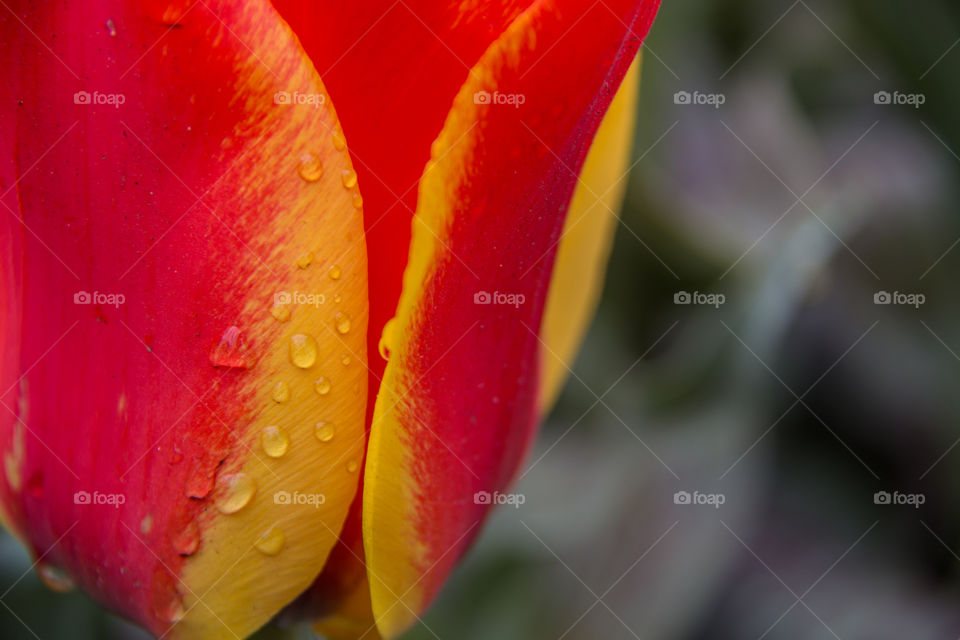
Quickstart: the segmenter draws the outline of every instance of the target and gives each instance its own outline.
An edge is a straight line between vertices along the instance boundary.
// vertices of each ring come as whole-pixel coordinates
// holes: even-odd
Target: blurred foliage
[[[719,0],[711,2],[666,1],[647,43],[636,157],[602,307],[571,379],[516,487],[528,497],[522,508],[500,508],[442,596],[407,640],[516,638],[791,639],[943,639],[960,637],[960,520],[960,446],[960,306],[952,290],[960,262],[959,238],[960,108],[960,5],[950,1]],[[94,608],[83,596],[47,594],[11,539],[0,545],[0,634],[4,638],[139,638],[139,632]],[[673,304],[677,291],[723,293],[727,302],[719,308]],[[877,291],[923,293],[921,308],[873,303]],[[724,94],[722,107],[675,104],[677,91]],[[674,504],[676,491],[723,494],[721,507]],[[878,90],[925,96],[921,107],[874,104]],[[923,506],[874,504],[877,491],[923,495]]]

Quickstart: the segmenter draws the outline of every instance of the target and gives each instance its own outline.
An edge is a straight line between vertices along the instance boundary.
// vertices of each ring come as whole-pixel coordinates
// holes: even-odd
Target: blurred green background
[[[497,510],[474,549],[410,639],[543,639],[955,639],[960,637],[960,446],[960,306],[954,293],[960,262],[960,156],[960,5],[949,0],[906,2],[799,0],[667,0],[645,46],[644,76],[633,170],[602,307],[565,390],[515,488],[527,501]],[[54,595],[41,585],[20,547],[4,535],[0,544],[0,638],[144,638],[142,633],[101,611],[80,594]],[[680,292],[723,295],[723,305],[676,304]]]

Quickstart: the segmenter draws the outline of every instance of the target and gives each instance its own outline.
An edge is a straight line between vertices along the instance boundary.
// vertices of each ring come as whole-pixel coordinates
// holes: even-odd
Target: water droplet
[[[351,328],[351,322],[350,318],[347,314],[343,313],[337,313],[335,317],[335,327],[337,331],[341,334],[345,334],[349,332]]]
[[[353,473],[357,471],[358,467],[358,463],[354,460],[350,460],[347,464],[346,467],[348,472]]]
[[[214,479],[212,473],[203,471],[198,467],[187,481],[186,490],[187,497],[197,499],[203,499],[209,494],[213,487]]]
[[[362,209],[363,204],[363,200],[362,196],[359,192],[355,192],[353,196],[352,203],[353,201],[353,206],[357,209]]]
[[[115,25],[112,19],[108,19],[105,24],[105,28],[106,28],[110,36],[116,36],[117,31],[116,30]]]
[[[245,507],[251,500],[256,492],[256,484],[252,477],[243,473],[235,473],[233,474],[224,474],[217,479],[217,483],[220,493],[216,505],[218,510],[224,514],[232,514]]]
[[[321,377],[316,380],[315,384],[315,388],[316,392],[320,395],[326,395],[330,393],[331,389],[331,384],[330,380],[324,377]]]
[[[289,356],[292,363],[299,368],[306,369],[311,367],[316,363],[318,352],[318,345],[315,339],[311,336],[303,334],[295,334],[290,338],[289,347]]]
[[[283,456],[288,450],[290,443],[290,437],[283,429],[277,426],[266,426],[261,433],[261,444],[264,451],[267,455],[273,458],[278,458]]]
[[[335,294],[333,298],[334,302],[334,303],[339,304],[342,300],[342,298],[340,294]]]
[[[258,550],[266,555],[272,556],[276,555],[281,551],[285,544],[285,535],[278,527],[274,526],[267,531],[258,538],[254,545]]]
[[[352,189],[357,183],[357,176],[356,172],[352,169],[344,169],[341,173],[342,183],[345,188]]]
[[[384,325],[378,345],[378,350],[382,358],[388,361],[394,338],[394,333],[396,326],[396,318],[392,318]]]
[[[172,542],[174,549],[178,554],[185,557],[193,554],[198,550],[200,541],[200,534],[198,525],[195,521],[191,521],[173,538]]]
[[[280,403],[286,402],[290,396],[290,391],[288,386],[284,381],[279,381],[274,386],[271,395],[272,398],[275,402]]]
[[[64,570],[52,564],[41,561],[37,567],[38,574],[42,582],[51,590],[58,593],[67,593],[75,588],[74,582],[70,575]]]
[[[339,151],[343,151],[346,147],[346,142],[342,132],[338,126],[331,135],[332,142],[335,149]]]
[[[152,529],[153,521],[152,515],[148,515],[141,520],[140,527],[141,534],[148,535]]]
[[[322,162],[319,156],[311,151],[300,155],[300,162],[298,170],[300,176],[307,182],[315,182],[322,176],[323,170]]]
[[[303,269],[308,268],[313,261],[315,257],[313,252],[307,252],[301,255],[296,261],[298,268]]]
[[[330,442],[333,438],[335,434],[335,428],[330,422],[321,421],[316,424],[314,431],[316,438],[322,442]]]
[[[290,319],[291,313],[289,305],[283,304],[276,304],[271,307],[270,312],[274,319],[280,322],[285,322]]]
[[[341,277],[342,273],[341,268],[335,264],[330,266],[328,270],[328,276],[333,280],[337,280]]]
[[[210,362],[216,367],[239,368],[249,368],[250,364],[247,351],[240,329],[235,326],[229,326],[223,333],[218,343],[210,353]]]
[[[179,596],[175,596],[171,601],[164,609],[162,613],[163,618],[172,623],[176,623],[183,619],[186,614],[186,612]]]
[[[343,354],[341,358],[341,362],[344,366],[348,366],[351,362],[351,359],[349,355],[345,354]]]

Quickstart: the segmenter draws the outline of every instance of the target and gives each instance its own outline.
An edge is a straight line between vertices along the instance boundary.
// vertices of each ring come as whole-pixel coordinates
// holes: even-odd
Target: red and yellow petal
[[[485,53],[458,94],[420,184],[418,205],[398,313],[384,335],[389,361],[376,402],[368,447],[363,500],[363,530],[373,613],[381,634],[391,638],[411,624],[436,594],[448,573],[472,540],[489,509],[489,501],[474,498],[477,492],[505,491],[529,445],[539,417],[541,326],[558,242],[582,164],[601,119],[649,27],[658,3],[621,1],[587,9],[575,2],[538,3],[519,17]]]
[[[0,89],[0,203],[0,501],[5,521],[39,558],[48,578],[65,586],[66,575],[103,603],[159,634],[187,638],[244,638],[312,583],[335,542],[357,488],[363,455],[366,388],[367,264],[355,174],[339,139],[338,120],[320,78],[287,26],[266,1],[186,3],[18,3],[0,16],[1,60],[9,78]],[[276,92],[305,96],[303,104],[285,104]]]

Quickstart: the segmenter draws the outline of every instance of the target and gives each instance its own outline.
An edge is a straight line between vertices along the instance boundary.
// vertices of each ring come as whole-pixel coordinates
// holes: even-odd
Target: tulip
[[[659,3],[655,0],[608,0],[590,7],[574,0],[507,1],[485,3],[174,0],[13,3],[0,12],[3,116],[0,125],[0,517],[33,555],[41,578],[55,589],[78,587],[159,637],[244,638],[272,619],[312,619],[331,637],[395,637],[417,620],[477,534],[496,493],[506,491],[562,381],[596,302],[622,188],[632,121],[637,53]]]

